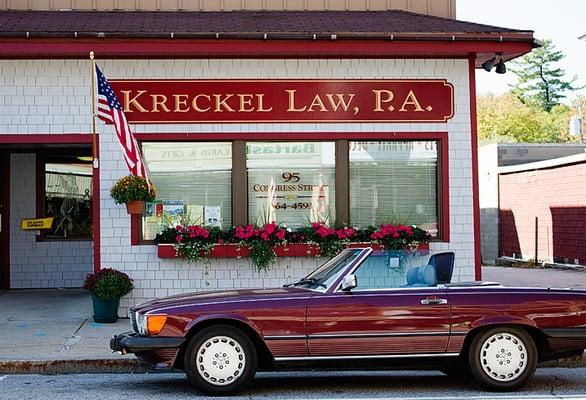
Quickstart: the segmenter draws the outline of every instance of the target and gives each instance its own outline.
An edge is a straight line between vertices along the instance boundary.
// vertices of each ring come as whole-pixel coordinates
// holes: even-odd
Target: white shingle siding
[[[19,224],[22,219],[36,217],[36,165],[35,154],[11,154],[11,168],[10,179],[11,185],[10,210],[10,288],[37,288],[78,287],[82,286],[86,275],[93,270],[93,241],[43,241],[37,242],[35,231],[22,231]]]
[[[223,60],[98,60],[99,65],[108,79],[135,78],[223,79],[230,78],[273,79],[302,78],[343,79],[446,79],[454,85],[455,116],[446,123],[313,123],[134,125],[135,132],[146,133],[181,132],[203,133],[220,132],[394,132],[449,132],[450,216],[451,243],[432,243],[432,251],[454,250],[457,257],[453,280],[471,280],[474,276],[473,217],[468,60],[456,59],[404,60],[400,59],[298,60],[227,59]],[[269,272],[255,273],[246,259],[225,259],[214,261],[203,279],[203,264],[189,264],[182,260],[159,260],[154,246],[130,246],[130,219],[123,206],[115,205],[108,192],[115,179],[128,173],[111,126],[98,122],[100,135],[101,179],[101,264],[126,271],[135,278],[136,290],[122,302],[121,316],[129,305],[158,296],[199,289],[254,287],[280,285],[291,278],[302,276],[318,264],[320,260],[303,258],[280,259]],[[89,60],[20,60],[16,61],[0,61],[0,134],[91,133]],[[23,263],[13,259],[12,273],[20,278],[18,267]],[[13,250],[19,250],[18,243],[13,243]],[[17,214],[15,210],[12,218],[15,225]],[[25,282],[25,280],[13,278],[14,282]],[[50,282],[43,274],[41,281]],[[42,250],[38,245],[31,252]],[[21,234],[14,229],[13,235]],[[26,172],[17,170],[13,174]]]

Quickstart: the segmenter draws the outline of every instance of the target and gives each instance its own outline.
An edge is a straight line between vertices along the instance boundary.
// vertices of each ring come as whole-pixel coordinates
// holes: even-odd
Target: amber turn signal
[[[149,335],[155,335],[159,334],[165,324],[167,317],[167,315],[147,315],[147,331]]]

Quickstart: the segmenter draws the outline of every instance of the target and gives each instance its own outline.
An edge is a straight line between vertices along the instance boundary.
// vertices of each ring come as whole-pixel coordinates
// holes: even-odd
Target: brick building
[[[526,168],[522,164],[532,164],[537,162],[579,154],[584,154],[586,145],[578,143],[571,144],[541,143],[501,143],[482,146],[478,148],[479,170],[479,186],[481,241],[481,254],[483,263],[493,264],[497,258],[501,256],[499,245],[499,203],[501,195],[499,191],[499,169],[503,167],[519,166],[520,170]],[[516,187],[513,192],[505,194],[505,196],[513,196],[520,193]],[[534,221],[529,221],[532,227]]]
[[[582,239],[586,217],[586,189],[582,183],[586,177],[586,153],[514,166],[499,168],[499,217],[500,221],[499,236],[500,253],[505,256],[528,259],[550,262],[586,265],[586,245]]]
[[[121,315],[134,302],[196,289],[273,286],[302,275],[320,263],[319,259],[305,257],[282,259],[268,272],[255,273],[245,259],[218,258],[205,275],[203,265],[190,265],[184,260],[159,258],[152,239],[162,222],[154,213],[132,218],[108,196],[113,182],[127,172],[112,126],[98,122],[99,168],[91,168],[92,139],[89,50],[95,51],[98,64],[130,109],[128,114],[167,213],[212,215],[223,227],[253,222],[263,206],[262,188],[294,167],[308,187],[329,187],[322,199],[339,221],[359,227],[374,223],[378,213],[407,214],[434,233],[431,251],[452,250],[457,253],[454,281],[480,278],[479,224],[474,71],[491,58],[507,61],[532,50],[533,33],[454,20],[455,1],[294,1],[270,2],[278,11],[268,10],[269,1],[197,1],[196,10],[185,10],[183,1],[23,1],[0,0],[0,138],[2,227],[1,284],[3,288],[80,287],[86,273],[106,265],[123,270],[135,279],[136,289],[122,303]],[[268,112],[281,103],[261,104],[261,92],[275,90],[285,84],[289,103],[282,112]],[[55,215],[52,229],[39,232],[21,230],[21,219]],[[326,102],[328,90],[337,90],[338,100],[356,103],[349,108]],[[295,226],[304,215],[290,211],[279,214],[283,221]],[[181,116],[186,99],[199,116],[185,119]],[[155,92],[142,97],[141,84],[150,85]],[[37,7],[74,11],[37,11]],[[142,100],[152,99],[150,111]]]

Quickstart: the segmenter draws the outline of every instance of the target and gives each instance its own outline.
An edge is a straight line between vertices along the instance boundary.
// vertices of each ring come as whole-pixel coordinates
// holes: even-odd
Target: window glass
[[[331,259],[303,279],[309,282],[309,286],[315,286],[324,285],[328,287],[338,278],[338,274],[360,256],[363,250],[361,249],[347,249]]]
[[[426,265],[424,260],[419,257],[414,257],[412,253],[404,251],[390,250],[384,250],[382,251],[373,251],[360,265],[354,272],[357,281],[357,285],[354,291],[367,290],[418,287],[432,287],[437,286],[437,279],[435,266]]]
[[[92,239],[92,167],[90,162],[83,162],[84,157],[69,157],[72,161],[64,162],[56,160],[50,160],[45,163],[45,185],[44,208],[45,216],[54,218],[51,229],[44,233],[44,238],[57,239]]]
[[[335,215],[335,142],[249,142],[246,147],[248,178],[248,217],[250,223],[262,224],[273,220],[291,227],[307,226],[314,220],[333,224]]]
[[[396,223],[414,224],[428,230],[433,236],[438,235],[438,141],[372,141],[360,142],[350,142],[349,155],[350,225],[360,227],[375,226],[381,223]]]
[[[143,240],[151,240],[165,227],[181,224],[216,226],[228,229],[232,224],[231,185],[232,173],[232,151],[230,142],[144,142],[142,146],[143,156],[147,165],[150,178],[153,182],[157,191],[157,200],[146,205],[142,223]]]

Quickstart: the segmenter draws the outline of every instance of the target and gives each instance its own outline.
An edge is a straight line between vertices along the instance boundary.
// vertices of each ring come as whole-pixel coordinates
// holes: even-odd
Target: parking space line
[[[359,399],[361,400],[541,400],[560,399],[577,400],[582,399],[586,400],[586,394],[550,395],[542,395],[538,394],[534,395],[530,395],[518,394],[520,395],[482,396],[456,396],[458,397],[450,396],[446,397],[436,396],[412,397],[391,397],[387,398],[381,397],[371,397],[373,398],[365,397]],[[335,398],[327,399],[322,400],[357,400],[354,398]],[[306,400],[304,399],[295,399],[298,400]]]

